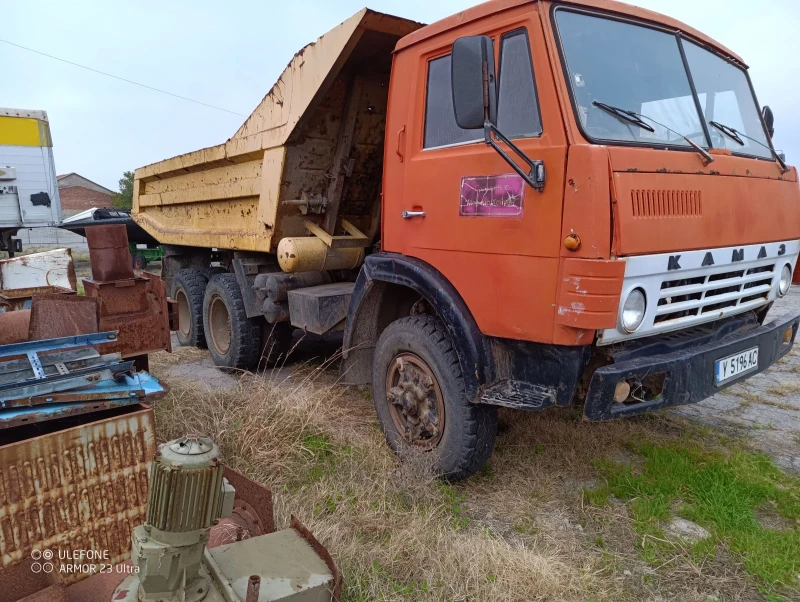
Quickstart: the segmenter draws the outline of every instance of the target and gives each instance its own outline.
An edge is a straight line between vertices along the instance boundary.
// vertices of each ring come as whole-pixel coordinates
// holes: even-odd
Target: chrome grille
[[[625,332],[619,325],[599,331],[597,341],[599,346],[687,329],[730,316],[761,308],[778,298],[778,285],[783,267],[788,264],[794,271],[800,252],[800,239],[788,241],[627,257],[621,296],[622,303],[635,288],[644,291],[647,302],[645,315],[640,327],[633,333]]]
[[[776,267],[776,263],[744,270],[728,271],[687,279],[664,280],[661,285],[661,292],[654,322],[660,324],[674,320],[699,316],[742,305],[750,306],[763,304],[768,302]]]

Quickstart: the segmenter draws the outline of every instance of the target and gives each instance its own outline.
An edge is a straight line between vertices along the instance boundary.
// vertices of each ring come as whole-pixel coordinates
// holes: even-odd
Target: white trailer
[[[8,251],[11,256],[15,250],[12,238],[20,228],[59,226],[61,219],[61,210],[48,116],[45,111],[0,108],[0,251]]]

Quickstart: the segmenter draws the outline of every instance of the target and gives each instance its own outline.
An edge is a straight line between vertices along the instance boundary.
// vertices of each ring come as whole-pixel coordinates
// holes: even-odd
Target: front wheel
[[[473,404],[466,399],[465,386],[456,351],[444,326],[434,316],[420,315],[403,318],[390,324],[381,335],[375,349],[373,368],[373,399],[379,420],[388,442],[396,452],[411,448],[434,454],[436,472],[449,480],[462,480],[478,471],[491,455],[497,431],[497,407]]]

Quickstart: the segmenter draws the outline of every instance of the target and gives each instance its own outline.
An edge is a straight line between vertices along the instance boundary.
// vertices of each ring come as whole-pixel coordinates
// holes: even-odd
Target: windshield
[[[688,64],[696,85],[702,111],[707,122],[716,122],[739,131],[763,144],[766,148],[746,138],[741,138],[743,145],[723,134],[713,126],[708,126],[714,147],[728,149],[732,151],[767,158],[772,158],[767,137],[747,78],[743,71],[720,57],[691,42],[683,41]]]
[[[556,12],[556,20],[578,117],[585,133],[593,139],[675,147],[690,147],[681,134],[704,148],[725,148],[737,153],[772,158],[769,150],[743,138],[744,146],[707,123],[713,121],[735,129],[769,146],[751,89],[744,71],[694,43],[682,41],[673,33],[612,19],[562,9]],[[601,103],[641,114],[649,128],[645,128],[615,116],[594,103]],[[681,53],[682,43],[698,94],[694,96],[691,83]],[[704,120],[711,140],[707,138]]]

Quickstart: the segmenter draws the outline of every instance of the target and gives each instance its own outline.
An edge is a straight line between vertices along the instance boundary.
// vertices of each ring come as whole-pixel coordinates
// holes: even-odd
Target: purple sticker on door
[[[510,217],[519,217],[523,215],[524,180],[516,174],[502,174],[504,175],[467,177],[462,178],[461,184],[459,216]]]

